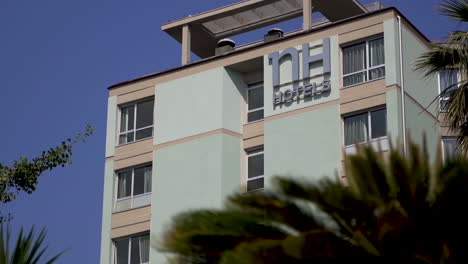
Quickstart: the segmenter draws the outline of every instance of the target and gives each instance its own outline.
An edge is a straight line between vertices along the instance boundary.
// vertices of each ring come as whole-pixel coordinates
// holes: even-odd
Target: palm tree
[[[21,229],[14,247],[10,248],[10,241],[11,233],[9,228],[7,228],[2,224],[0,227],[0,264],[53,264],[64,252],[55,255],[49,258],[44,255],[46,253],[47,247],[43,246],[46,233],[43,229],[37,237],[33,227],[27,234]],[[47,258],[47,260],[43,259]]]
[[[459,71],[461,77],[458,83],[454,85],[460,88],[451,90],[449,86],[440,96],[450,96],[447,109],[446,120],[450,122],[452,130],[460,134],[460,142],[463,150],[468,152],[468,57],[468,33],[465,31],[455,31],[449,35],[444,43],[432,43],[429,51],[423,54],[418,60],[416,65],[417,69],[424,71],[427,76],[433,75],[439,72],[455,70]],[[468,20],[468,0],[441,0],[442,2],[439,8],[441,14],[460,22],[464,25]]]
[[[358,155],[346,158],[346,179],[326,178],[316,183],[294,180],[290,178],[275,178],[275,190],[256,193],[236,194],[229,197],[224,210],[199,210],[182,213],[174,217],[171,225],[160,242],[158,249],[173,256],[172,263],[289,263],[352,263],[356,261],[367,263],[468,263],[468,249],[464,241],[468,234],[468,216],[463,212],[466,191],[468,187],[468,161],[462,158],[455,158],[444,163],[439,159],[434,163],[429,162],[426,148],[421,149],[410,142],[409,155],[406,159],[400,150],[392,147],[388,153],[375,152],[369,148],[360,148]]]

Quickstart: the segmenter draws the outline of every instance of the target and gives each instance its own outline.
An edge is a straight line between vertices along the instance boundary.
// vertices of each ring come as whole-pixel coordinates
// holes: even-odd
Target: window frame
[[[441,137],[441,139],[442,155],[442,159],[445,163],[447,161],[446,152],[445,153],[446,147],[445,148],[446,143],[445,141],[453,141],[457,142],[458,141],[458,137],[454,136],[445,136]],[[457,150],[455,151],[460,151],[458,150]]]
[[[265,146],[262,145],[254,147],[245,150],[245,160],[246,164],[245,169],[245,192],[248,193],[260,191],[264,191],[265,181],[265,173],[263,173],[263,175],[256,176],[251,178],[248,177],[249,171],[249,158],[252,157],[260,155],[264,155],[264,147]],[[257,189],[249,191],[248,190],[248,182],[251,181],[256,180],[261,178],[262,178],[264,179],[264,183],[262,188]],[[265,168],[264,161],[263,163],[263,169]]]
[[[150,241],[149,245],[151,245],[151,238],[150,233],[148,232],[142,232],[144,233],[139,233],[130,235],[128,236],[112,239],[112,259],[111,264],[116,264],[117,258],[116,260],[117,248],[115,242],[129,239],[128,246],[128,260],[127,264],[131,264],[131,248],[132,238],[134,238],[148,235]],[[140,263],[141,264],[148,264],[152,263],[149,260],[148,262]],[[148,257],[150,254],[149,255],[151,247],[151,246],[150,247],[148,251]]]
[[[343,88],[347,88],[363,84],[369,82],[380,80],[386,78],[386,71],[383,76],[375,79],[369,80],[369,71],[383,67],[385,72],[386,63],[371,67],[370,64],[371,59],[370,56],[370,51],[369,42],[374,41],[382,38],[384,42],[386,40],[382,34],[377,36],[373,36],[366,39],[353,42],[341,46],[341,59],[342,65],[341,69],[342,77],[342,82]],[[357,45],[363,44],[365,42],[365,69],[351,73],[344,74],[344,49]],[[344,81],[345,77],[357,74],[365,72],[365,76],[364,81],[358,83],[352,84],[345,86]],[[384,53],[385,51],[385,42],[384,44]]]
[[[134,206],[134,199],[140,197],[146,196],[152,194],[152,186],[150,192],[142,193],[143,194],[134,195],[134,186],[135,170],[141,168],[150,167],[151,165],[151,170],[153,174],[153,166],[151,162],[149,163],[140,164],[138,165],[121,169],[115,171],[115,178],[114,207],[114,211],[116,211],[117,207],[117,203],[120,201],[130,200],[130,208],[122,210],[117,211],[121,212],[138,208],[144,207],[149,205],[149,204],[141,206]],[[132,173],[131,180],[131,195],[122,198],[118,198],[119,176],[120,173],[124,173],[129,171],[133,172]],[[152,174],[151,177],[152,178]]]
[[[264,112],[264,103],[262,107],[261,107],[249,110],[249,92],[250,90],[259,89],[263,89],[263,92],[265,92],[264,87],[264,83],[262,82],[258,82],[254,83],[247,85],[246,94],[246,124],[249,124],[261,121],[265,120],[264,119],[264,114],[262,118],[257,120],[251,121],[249,123],[248,117],[250,113],[255,112],[262,110],[263,110],[263,114]]]
[[[388,138],[388,120],[386,104],[382,106],[379,106],[366,109],[350,113],[342,116],[343,132],[343,144],[345,148],[351,147],[356,145],[369,143],[374,141],[378,141],[382,139]],[[345,119],[347,118],[363,114],[365,113],[367,115],[367,119],[368,125],[367,129],[368,137],[365,141],[346,145],[346,133],[345,135],[346,127],[345,129],[346,125]],[[375,112],[380,110],[385,110],[386,112],[386,135],[380,137],[372,138],[372,117],[371,112]]]
[[[121,146],[134,143],[140,141],[146,140],[154,137],[154,128],[155,124],[154,119],[154,109],[155,97],[148,97],[142,99],[130,102],[125,103],[118,105],[118,109],[117,128],[116,146]],[[153,101],[153,120],[152,125],[141,128],[136,129],[138,104],[144,103],[149,101]],[[127,125],[127,130],[123,132],[119,131],[121,131],[122,109],[132,107],[134,108],[134,114],[133,129],[128,131],[128,124]],[[136,135],[137,131],[146,129],[152,127],[152,136],[147,137],[140,139],[136,140]],[[124,143],[120,143],[120,136],[125,135],[132,132],[134,133],[134,140],[129,142]],[[128,123],[128,117],[126,122]]]
[[[446,96],[442,97],[441,95],[442,91],[441,82],[441,72],[438,72],[437,75],[438,88],[439,102],[439,112],[443,112],[444,113],[448,111],[447,109],[442,109],[442,101],[448,101],[450,100],[450,96]],[[459,70],[458,69],[454,69],[450,71],[456,71],[457,73],[457,85],[456,89],[459,89],[460,86],[459,85],[461,78],[461,74]],[[447,87],[446,89],[448,89]],[[445,104],[447,104],[448,102]]]

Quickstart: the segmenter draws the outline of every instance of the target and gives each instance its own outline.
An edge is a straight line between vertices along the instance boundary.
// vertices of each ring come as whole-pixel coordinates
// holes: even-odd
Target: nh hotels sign
[[[299,79],[299,51],[292,47],[285,49],[281,53],[277,52],[271,53],[268,56],[270,62],[272,66],[273,88],[279,88],[280,84],[280,60],[286,56],[290,56],[292,64],[292,83],[294,88],[283,91],[274,92],[273,99],[273,104],[280,104],[286,102],[292,101],[301,97],[309,97],[330,91],[330,80],[325,80],[320,83],[311,83],[305,82],[311,78],[310,74],[311,64],[316,62],[323,61],[323,74],[330,73],[330,38],[326,38],[322,40],[322,54],[310,56],[309,43],[303,44],[302,47],[302,79]],[[294,85],[301,80],[304,80],[304,86]]]

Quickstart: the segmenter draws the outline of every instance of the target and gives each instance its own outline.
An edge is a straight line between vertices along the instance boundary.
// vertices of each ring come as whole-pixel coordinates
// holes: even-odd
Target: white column
[[[182,65],[185,65],[190,63],[191,47],[191,35],[189,25],[188,26],[187,24],[183,26],[182,31]]]
[[[311,28],[312,24],[312,8],[313,10],[312,4],[312,0],[303,0],[303,30],[307,30]]]

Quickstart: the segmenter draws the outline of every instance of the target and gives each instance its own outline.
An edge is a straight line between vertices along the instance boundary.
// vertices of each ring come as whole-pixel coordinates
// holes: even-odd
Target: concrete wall
[[[414,64],[420,55],[427,51],[427,47],[404,23],[402,27],[403,53],[403,61],[404,83],[405,92],[409,95],[405,99],[406,127],[410,137],[415,143],[422,144],[423,134],[426,135],[430,157],[434,161],[440,143],[440,129],[437,120],[437,103],[432,103],[438,94],[438,86],[436,77],[427,78],[423,76],[423,73],[415,70]]]
[[[399,47],[399,37],[398,24],[396,19],[392,18],[384,21],[384,36],[385,58],[386,82],[386,86],[396,85],[394,84],[400,85],[400,70]]]
[[[334,176],[340,166],[341,140],[341,120],[339,112],[339,105],[329,107],[270,121],[265,123],[265,166],[266,188],[271,188],[271,179],[276,175],[305,178],[311,180],[316,180],[324,176]]]
[[[402,144],[402,134],[403,128],[402,130],[401,103],[401,94],[399,89],[388,91],[386,93],[387,122],[387,131],[389,137],[394,145],[397,143]]]
[[[173,216],[184,211],[205,208],[220,208],[226,196],[234,191],[240,191],[241,127],[241,114],[242,90],[245,86],[239,73],[223,68],[218,68],[161,84],[156,86],[155,119],[155,145],[153,170],[151,236],[152,244],[157,244],[169,224]],[[151,263],[165,263],[165,256],[151,248]]]
[[[408,135],[412,142],[422,146],[423,142],[423,135],[427,136],[426,137],[429,155],[431,161],[435,161],[438,149],[440,146],[440,128],[438,123],[436,119],[430,117],[429,115],[422,111],[422,109],[413,102],[409,100],[405,100],[405,108],[407,124]]]
[[[113,204],[114,190],[114,161],[109,161],[105,163],[104,183],[103,200],[102,218],[101,233],[101,250],[100,263],[104,264],[111,263],[112,242],[111,237],[111,220]]]
[[[108,100],[107,121],[106,136],[106,145],[105,154],[106,158],[109,157],[114,156],[115,152],[116,139],[117,131],[117,114],[118,110],[117,103],[117,96],[112,96],[108,98]]]
[[[423,72],[416,70],[414,65],[420,55],[421,55],[428,50],[427,46],[418,38],[403,24],[402,28],[403,52],[403,62],[404,82],[405,92],[418,102],[421,105],[434,115],[437,115],[437,103],[430,104],[438,95],[438,88],[437,77],[435,76],[428,78],[424,77]]]
[[[205,208],[220,208],[225,195],[240,190],[240,139],[224,134],[215,135],[156,150],[153,157],[156,162],[154,168],[155,172],[152,189],[152,213],[151,232],[152,244],[161,239],[162,232],[167,228],[173,216],[184,211]],[[151,263],[164,263],[164,255],[151,248]]]
[[[241,125],[239,108],[240,110],[241,94],[234,85],[238,77],[234,74],[229,75],[224,68],[218,68],[161,84],[156,86],[155,105],[155,145],[160,144],[195,135],[223,128],[239,133]]]

